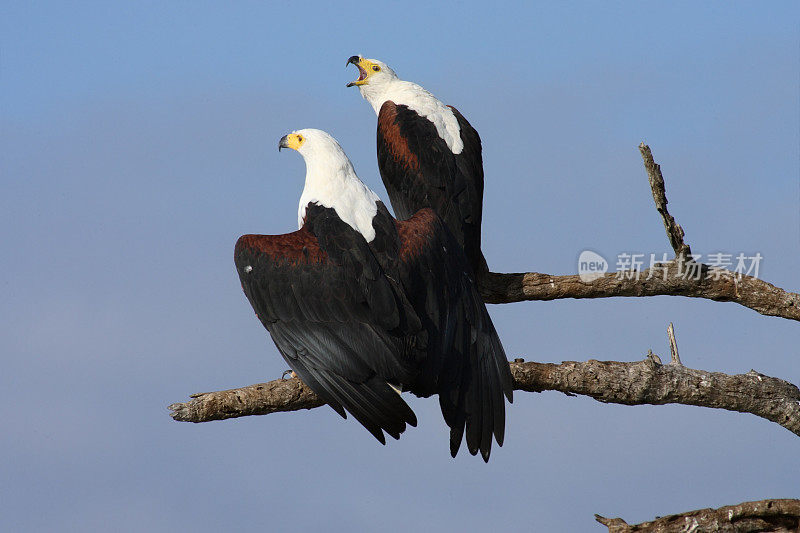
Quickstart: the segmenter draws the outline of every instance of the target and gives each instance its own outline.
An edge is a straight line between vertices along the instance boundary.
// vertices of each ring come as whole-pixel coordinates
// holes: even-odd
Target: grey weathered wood
[[[213,392],[192,394],[189,402],[173,404],[167,407],[172,411],[171,416],[177,421],[202,422],[254,415],[263,415],[273,413],[315,408],[325,403],[308,387],[295,377],[289,379],[282,379],[269,382],[256,384],[240,388]]]
[[[661,216],[671,245],[675,253],[677,258],[691,259],[691,250],[688,244],[684,244],[684,230],[669,213],[667,207],[668,201],[666,197],[665,186],[664,180],[659,165],[654,162],[651,149],[642,142],[639,146],[651,188],[651,192],[657,209]]]
[[[658,518],[653,521],[629,526],[622,518],[607,518],[595,514],[596,520],[608,528],[608,533],[679,533],[698,532],[741,533],[772,532],[777,533],[795,533],[800,531],[800,499],[769,499],[758,501],[754,501],[713,509],[707,508]]]
[[[671,403],[716,408],[753,414],[779,424],[800,437],[800,390],[791,383],[751,371],[745,374],[733,375],[692,369],[682,365],[658,363],[655,357],[648,357],[641,361],[627,362],[590,360],[585,362],[566,361],[559,364],[515,361],[510,364],[516,390],[532,392],[557,391],[570,395],[582,395],[591,397],[601,402],[631,405],[658,405]],[[193,395],[191,401],[169,405],[174,420],[197,423],[246,416],[313,408],[323,405],[322,401],[296,377],[234,389]]]
[[[729,271],[720,272],[717,279],[712,278],[693,280],[681,275],[682,268],[678,261],[674,260],[640,272],[638,278],[608,273],[590,282],[583,282],[578,275],[553,275],[533,272],[523,273],[489,273],[481,279],[480,289],[485,302],[495,304],[537,300],[550,300],[570,298],[644,297],[664,295],[706,299],[723,302],[733,302],[754,310],[763,315],[780,317],[800,321],[800,294],[788,292],[765,281],[749,276],[741,276]],[[708,265],[698,264],[704,272],[709,270]]]

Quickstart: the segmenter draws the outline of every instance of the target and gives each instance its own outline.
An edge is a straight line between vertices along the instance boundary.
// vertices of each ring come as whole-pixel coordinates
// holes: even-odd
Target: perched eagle
[[[347,64],[354,64],[359,70],[359,78],[346,85],[356,86],[378,115],[377,138],[378,163],[380,172],[396,215],[401,219],[407,219],[420,209],[430,207],[443,219],[462,246],[475,275],[480,277],[489,270],[480,248],[483,192],[483,173],[481,141],[477,132],[456,108],[444,104],[419,85],[399,79],[395,72],[384,63],[374,59],[366,59],[359,55],[350,57]]]
[[[306,163],[305,185],[299,204],[299,231],[283,235],[244,235],[237,241],[234,260],[244,291],[262,324],[269,332],[283,357],[299,378],[344,418],[349,411],[376,439],[385,444],[384,432],[397,439],[408,425],[416,426],[416,415],[398,394],[401,389],[422,397],[438,394],[443,417],[450,428],[450,453],[455,457],[465,432],[468,451],[488,461],[493,437],[502,446],[505,423],[505,397],[512,402],[512,379],[504,351],[485,306],[472,281],[464,253],[441,219],[430,209],[422,209],[405,221],[395,221],[377,195],[359,180],[347,156],[334,138],[320,130],[304,129],[282,137],[279,146],[299,151]]]

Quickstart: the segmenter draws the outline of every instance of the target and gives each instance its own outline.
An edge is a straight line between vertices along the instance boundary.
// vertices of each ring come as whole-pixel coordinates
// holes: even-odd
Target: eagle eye
[[[376,65],[373,65],[372,68],[372,70],[376,72],[380,71],[380,66]]]

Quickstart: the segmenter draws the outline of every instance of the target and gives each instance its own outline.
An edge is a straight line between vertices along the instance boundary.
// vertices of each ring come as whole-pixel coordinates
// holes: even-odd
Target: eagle
[[[305,160],[306,174],[298,212],[299,231],[281,235],[243,235],[235,246],[235,263],[244,293],[283,357],[296,375],[343,418],[348,412],[384,445],[386,433],[397,440],[407,425],[417,426],[416,415],[399,394],[406,390],[420,397],[438,396],[443,417],[450,430],[450,453],[455,458],[464,436],[470,453],[489,460],[493,436],[499,446],[503,443],[505,423],[505,398],[512,402],[512,378],[504,350],[491,319],[471,277],[464,252],[440,217],[431,208],[421,209],[405,221],[395,220],[376,194],[359,180],[348,157],[335,139],[319,129],[301,129],[282,137],[278,147],[297,150]]]
[[[481,226],[484,176],[483,172],[481,140],[477,132],[455,107],[447,106],[418,84],[399,79],[396,73],[384,62],[359,56],[350,56],[347,63],[358,67],[359,77],[346,85],[358,87],[361,94],[371,105],[378,116],[377,135],[377,150],[379,170],[396,215],[401,219],[408,219],[421,208],[431,207],[445,222],[463,248],[475,276],[481,277],[489,270],[481,251]]]

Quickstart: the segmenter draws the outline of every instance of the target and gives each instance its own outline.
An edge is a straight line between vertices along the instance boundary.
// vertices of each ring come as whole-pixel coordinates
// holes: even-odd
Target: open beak
[[[362,67],[360,63],[362,58],[359,56],[351,56],[347,61],[346,66],[351,64],[355,65],[358,69],[359,75],[357,79],[351,82],[347,83],[347,87],[362,85],[366,82],[367,75],[367,71]]]
[[[278,147],[279,151],[280,152],[282,148],[290,148],[287,134],[280,139]]]

